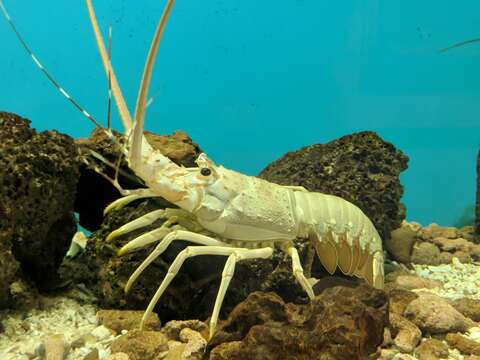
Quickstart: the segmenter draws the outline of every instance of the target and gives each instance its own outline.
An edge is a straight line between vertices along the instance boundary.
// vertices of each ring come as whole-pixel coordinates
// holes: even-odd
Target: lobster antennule
[[[167,22],[174,4],[176,0],[168,0],[165,6],[161,17],[155,32],[144,67],[144,71],[139,89],[136,106],[134,117],[133,133],[131,135],[131,146],[129,155],[131,163],[140,161],[142,151],[142,147],[145,142],[143,134],[144,128],[144,121],[147,104],[147,98],[155,61],[157,55],[160,42]]]

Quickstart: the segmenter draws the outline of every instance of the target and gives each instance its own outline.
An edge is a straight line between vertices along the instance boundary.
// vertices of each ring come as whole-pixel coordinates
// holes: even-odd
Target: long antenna
[[[472,39],[464,41],[457,43],[445,48],[439,50],[439,52],[445,52],[449,50],[463,46],[469,44],[477,42],[480,42],[480,38],[474,38],[476,39]]]
[[[34,54],[21,35],[14,24],[11,18],[4,5],[2,0],[0,0],[0,7],[5,18],[14,32],[23,47],[32,59],[36,65],[43,73],[47,78],[62,94],[65,97],[86,117],[97,127],[103,129],[99,122],[96,121],[76,100],[72,98],[60,84],[52,77],[48,71],[42,64]]]
[[[108,96],[107,117],[107,128],[110,129],[111,127],[111,109],[112,91],[111,72],[109,68],[108,75]],[[110,24],[109,28],[108,39],[108,59],[110,63],[111,61],[111,57],[112,37],[112,27]]]

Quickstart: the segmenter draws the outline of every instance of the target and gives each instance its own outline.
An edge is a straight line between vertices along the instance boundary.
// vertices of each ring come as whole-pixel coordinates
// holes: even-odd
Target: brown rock
[[[108,356],[105,360],[130,360],[130,356],[129,358],[128,354],[120,352],[118,352],[113,354],[112,354]]]
[[[466,356],[465,355],[464,360],[480,360],[480,356],[472,355],[468,356]]]
[[[69,350],[69,345],[67,344],[63,335],[51,335],[43,338],[42,342],[45,350],[45,360],[61,360],[65,359],[67,354]]]
[[[405,317],[417,325],[422,331],[426,331],[432,334],[436,334],[457,331],[465,331],[469,328],[474,325],[473,321],[465,317],[452,306],[444,299],[432,294],[420,294],[418,298],[409,303],[404,313]]]
[[[480,299],[462,298],[452,301],[451,303],[453,307],[465,316],[475,321],[480,322]]]
[[[457,251],[453,253],[453,257],[457,257],[460,262],[463,263],[471,263],[472,260],[470,254],[466,252],[462,251]]]
[[[442,288],[443,284],[441,281],[423,278],[418,276],[410,275],[404,275],[396,277],[396,285],[401,288],[407,289],[407,290],[427,288],[428,289],[438,288]]]
[[[395,357],[399,352],[398,350],[394,349],[381,349],[379,360],[393,360]]]
[[[99,352],[97,348],[93,348],[83,359],[84,360],[99,360]]]
[[[394,289],[389,292],[389,313],[397,314],[403,316],[405,310],[410,303],[414,300],[418,298],[417,294],[411,291],[404,289]]]
[[[99,324],[103,325],[118,333],[119,333],[123,330],[132,330],[138,328],[144,313],[144,311],[115,310],[99,310],[96,316]],[[155,313],[151,313],[144,325],[144,330],[160,330],[161,324],[157,314]]]
[[[286,304],[275,293],[254,292],[247,299],[236,307],[209,344],[211,350],[210,360],[229,359],[279,359],[279,353],[285,359],[309,359],[318,358],[318,354],[322,354],[322,359],[342,359],[364,358],[369,354],[374,353],[383,340],[384,328],[387,321],[387,300],[384,293],[364,285],[354,288],[336,287],[327,289],[307,305]]]
[[[417,264],[438,265],[439,261],[438,256],[439,258],[440,252],[437,246],[432,243],[426,242],[421,242],[414,245],[412,254],[411,258],[411,262]]]
[[[194,330],[201,333],[208,330],[208,326],[203,322],[199,320],[173,320],[168,322],[167,322],[161,330],[169,339],[178,341],[180,338],[180,334],[183,329],[189,329]]]
[[[430,241],[438,237],[442,237],[450,239],[454,239],[459,237],[460,233],[458,229],[454,227],[442,227],[437,224],[433,223],[419,231],[419,235],[422,239]]]
[[[392,331],[392,334],[394,343],[401,352],[409,353],[413,351],[419,342],[422,336],[420,329],[414,324],[410,321],[396,314],[390,314],[389,318]]]
[[[446,340],[450,346],[458,349],[463,354],[480,356],[480,343],[465,337],[460,334],[456,333],[450,333],[446,335]]]
[[[441,252],[438,258],[439,265],[440,264],[449,264],[452,262],[453,254],[448,252]]]
[[[167,350],[168,348],[167,344],[168,339],[163,333],[152,331],[147,331],[133,330],[113,341],[111,347],[112,353],[122,352],[128,355],[131,360],[154,360],[159,353]]]
[[[427,339],[420,344],[415,350],[414,355],[420,360],[437,360],[441,358],[447,358],[449,355],[448,346],[442,342],[436,339]]]
[[[413,246],[416,240],[416,236],[417,232],[413,230],[410,226],[403,226],[391,232],[391,237],[386,239],[385,244],[387,250],[393,257],[396,260],[403,263],[410,263]]]

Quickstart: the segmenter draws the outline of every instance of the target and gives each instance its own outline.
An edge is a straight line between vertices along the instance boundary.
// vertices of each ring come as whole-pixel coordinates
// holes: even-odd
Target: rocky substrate
[[[148,320],[145,331],[136,330],[143,311],[111,310],[100,310],[75,293],[76,300],[62,296],[40,298],[41,309],[27,312],[1,312],[0,359],[135,359],[215,359],[352,359],[360,354],[361,358],[390,360],[415,359],[425,360],[444,359],[469,360],[480,359],[480,262],[463,263],[455,256],[450,263],[437,265],[413,264],[409,267],[397,263],[389,264],[396,269],[388,274],[385,291],[379,291],[363,285],[324,287],[321,279],[315,287],[318,296],[312,302],[302,305],[287,303],[273,292],[253,292],[247,299],[236,306],[219,326],[216,335],[208,342],[208,323],[197,320],[171,321],[163,325],[155,315]]]

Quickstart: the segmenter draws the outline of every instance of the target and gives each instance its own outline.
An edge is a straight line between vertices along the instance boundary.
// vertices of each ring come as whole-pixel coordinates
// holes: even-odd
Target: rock
[[[183,350],[182,355],[182,359],[195,360],[202,360],[207,344],[207,342],[203,336],[197,331],[188,328],[184,328],[180,333],[180,339],[186,344]]]
[[[441,264],[450,264],[453,258],[453,254],[452,254],[448,252],[441,252],[438,258],[438,263]]]
[[[399,351],[395,349],[381,349],[379,360],[393,360],[395,356],[396,355],[400,352]]]
[[[335,287],[327,289],[307,305],[286,304],[275,293],[253,293],[243,302],[236,307],[209,343],[211,360],[226,359],[277,359],[280,353],[284,359],[315,359],[320,353],[326,359],[341,359],[363,358],[370,354],[374,353],[383,340],[383,331],[387,321],[387,300],[384,293],[362,284],[356,288]]]
[[[431,338],[424,341],[416,348],[414,353],[416,357],[420,360],[437,360],[441,358],[448,358],[449,355],[448,346],[442,342],[436,339]]]
[[[480,342],[475,341],[467,338],[457,333],[450,333],[446,335],[446,340],[450,346],[458,349],[462,353],[468,355],[473,355],[480,356]]]
[[[454,227],[442,227],[437,224],[433,223],[426,227],[421,229],[419,233],[421,239],[431,241],[435,238],[443,237],[449,239],[455,239],[460,237],[460,233],[458,229]]]
[[[127,354],[130,360],[154,360],[158,354],[168,349],[167,343],[168,339],[165,335],[160,332],[133,330],[113,341],[111,348],[112,353],[116,353],[121,352]]]
[[[116,332],[119,333],[123,330],[132,330],[138,328],[144,313],[144,311],[118,310],[99,310],[97,313],[97,319],[99,323]],[[144,330],[160,330],[161,326],[160,320],[156,313],[151,313],[144,325]]]
[[[185,321],[172,320],[167,323],[161,330],[169,339],[176,340],[181,340],[181,335],[180,337],[181,332],[185,329],[190,329],[195,331],[201,333],[208,331],[208,326],[204,322],[197,320],[183,320]]]
[[[417,294],[411,291],[404,289],[393,289],[388,293],[389,297],[389,313],[397,314],[403,316],[405,310],[410,303],[414,300],[418,298]]]
[[[440,251],[437,246],[431,243],[427,242],[422,242],[414,244],[411,260],[412,263],[418,264],[439,265],[439,259]]]
[[[268,166],[260,173],[260,177],[272,182],[284,185],[300,185],[310,190],[339,196],[358,206],[372,221],[383,239],[388,238],[393,230],[399,228],[402,221],[405,217],[405,208],[399,201],[403,191],[399,178],[400,173],[407,168],[408,158],[390,143],[383,140],[373,132],[362,132],[336,139],[326,144],[319,144],[305,147],[297,151],[288,153]]]
[[[433,294],[420,294],[418,298],[410,302],[405,309],[404,316],[418,326],[422,331],[426,331],[432,334],[437,334],[458,331],[465,332],[466,330],[474,325],[473,321],[465,317],[453,307],[445,300]]]
[[[409,290],[426,288],[428,289],[439,288],[443,287],[443,283],[441,281],[429,279],[411,275],[401,275],[396,278],[395,282],[397,287],[402,288]]]
[[[8,290],[11,283],[18,279],[19,263],[23,273],[35,282],[40,289],[50,288],[57,279],[56,272],[76,230],[76,224],[73,212],[73,207],[79,173],[79,166],[77,149],[72,139],[55,131],[46,131],[39,133],[29,127],[30,121],[10,113],[0,112],[0,306],[14,305]]]
[[[418,327],[410,321],[392,312],[389,317],[392,332],[393,340],[395,345],[401,352],[408,353],[413,352],[413,351],[419,342],[422,336],[422,333]]]
[[[463,298],[452,301],[451,304],[455,309],[465,316],[473,320],[473,321],[480,322],[480,299]]]
[[[112,354],[108,356],[105,360],[131,360],[131,359],[128,355],[128,354],[122,352],[118,352],[113,354]]]
[[[67,354],[69,350],[69,345],[67,344],[63,335],[52,335],[45,337],[42,341],[45,353],[45,360],[61,360],[65,359]]]
[[[120,197],[119,192],[105,179],[97,173],[90,167],[82,166],[77,198],[75,205],[75,210],[79,215],[80,225],[93,232],[99,229],[103,221],[103,209],[111,202]],[[180,130],[171,135],[162,136],[146,132],[145,136],[154,149],[159,149],[166,156],[176,163],[188,167],[195,167],[195,159],[201,152],[199,146],[192,141],[187,134]],[[90,155],[91,149],[113,164],[117,162],[120,152],[119,146],[109,139],[102,130],[95,129],[89,138],[79,139],[76,142],[81,149],[84,157],[88,157],[90,162],[94,161]],[[129,167],[123,158],[120,165],[121,173],[119,180],[120,184],[126,188],[143,187]],[[100,167],[104,173],[113,178],[115,170],[96,160],[95,165]],[[120,143],[124,142],[119,133],[114,132]]]
[[[414,244],[416,240],[417,231],[412,230],[411,226],[403,226],[397,229],[396,229],[391,232],[391,236],[385,240],[385,246],[388,252],[392,255],[393,259],[402,263],[409,263],[411,260],[411,256]]]
[[[96,327],[91,333],[96,339],[100,341],[109,338],[112,334],[110,330],[106,327],[103,325],[99,325],[101,326]]]
[[[97,348],[93,348],[83,359],[84,360],[99,360],[99,352]]]

